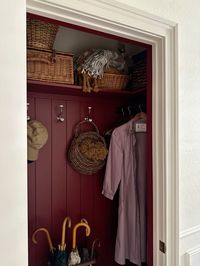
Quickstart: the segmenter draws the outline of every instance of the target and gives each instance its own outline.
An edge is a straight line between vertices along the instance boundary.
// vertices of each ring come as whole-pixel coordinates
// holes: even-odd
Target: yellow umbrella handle
[[[86,229],[86,236],[89,236],[91,231],[91,230],[88,224],[84,223],[85,222],[82,222],[78,223],[74,226],[73,231],[73,236],[72,249],[75,249],[76,247],[76,233],[78,228],[81,227],[85,227]]]
[[[68,221],[68,228],[72,227],[71,226],[71,218],[67,216],[67,218],[66,216],[63,222],[62,229],[61,247],[61,248],[64,247],[65,243],[66,229],[66,225]]]
[[[53,251],[54,248],[52,242],[49,232],[46,228],[37,228],[39,229],[35,230],[32,236],[32,240],[34,244],[37,244],[37,241],[35,237],[38,232],[41,231],[45,232],[45,233],[47,237],[48,242],[50,250],[51,251]]]
[[[88,224],[88,222],[84,217],[83,219],[82,217],[81,222]],[[88,228],[86,228],[86,235],[88,231]]]

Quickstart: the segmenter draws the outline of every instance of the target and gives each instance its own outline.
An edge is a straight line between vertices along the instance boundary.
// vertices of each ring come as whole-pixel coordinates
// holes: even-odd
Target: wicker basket
[[[121,90],[125,89],[129,79],[129,76],[127,75],[120,74],[116,74],[104,73],[103,78],[98,80],[98,86],[99,88],[114,89]]]
[[[72,84],[74,83],[73,70],[73,56],[65,53],[57,53],[50,51],[45,50],[28,49],[27,54],[27,78],[29,79],[42,81],[53,82]]]
[[[107,153],[106,144],[104,139],[101,135],[100,137],[99,131],[97,127],[93,122],[89,122],[90,124],[94,126],[95,130],[96,131],[92,131],[82,132],[83,133],[78,132],[80,127],[82,123],[89,123],[86,121],[85,121],[78,123],[75,129],[75,136],[72,141],[70,147],[68,151],[68,158],[71,165],[73,169],[82,174],[87,175],[91,175],[97,172],[104,166]],[[92,150],[94,146],[95,147],[97,148],[94,150],[98,152],[96,153],[94,152],[90,153],[91,149],[87,145],[88,142],[92,144]],[[98,153],[99,145],[100,143],[101,145],[101,152],[103,148],[103,155],[102,153],[100,157]],[[85,151],[81,150],[81,145],[85,145],[85,143],[87,147]]]
[[[58,29],[58,27],[60,26],[49,23],[35,19],[33,19],[27,18],[27,43],[28,47],[33,48],[43,49],[47,49],[51,50],[53,47],[53,46]]]

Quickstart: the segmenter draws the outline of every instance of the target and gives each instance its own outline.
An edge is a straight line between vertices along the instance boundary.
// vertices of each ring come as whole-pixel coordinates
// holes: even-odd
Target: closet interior
[[[57,249],[62,237],[62,222],[67,215],[71,218],[71,228],[66,227],[66,236],[65,236],[67,251],[72,250],[73,234],[73,227],[83,219],[87,220],[91,230],[90,235],[86,237],[84,228],[77,231],[76,240],[80,248],[91,250],[96,238],[93,261],[90,265],[109,266],[119,265],[114,260],[116,238],[118,222],[118,215],[119,189],[111,201],[102,195],[106,164],[97,172],[89,175],[80,173],[73,168],[69,161],[68,151],[75,134],[77,124],[82,121],[91,120],[97,125],[100,135],[105,138],[108,151],[112,130],[130,121],[137,113],[144,112],[147,116],[147,150],[146,155],[147,165],[146,192],[147,256],[147,266],[153,266],[153,234],[152,229],[153,217],[152,198],[151,115],[151,92],[152,82],[151,78],[152,52],[150,45],[112,35],[104,32],[100,32],[27,13],[27,18],[39,20],[59,26],[53,46],[52,58],[56,52],[62,55],[68,54],[72,65],[68,83],[45,79],[35,78],[30,74],[32,65],[29,61],[36,59],[27,58],[27,120],[34,120],[41,121],[48,131],[48,139],[43,147],[39,151],[39,157],[35,162],[28,161],[28,219],[29,241],[29,266],[41,266],[48,265],[49,251],[49,244],[44,233],[37,233],[37,244],[33,243],[33,232],[40,227],[48,229],[52,241],[53,247]],[[84,79],[81,80],[76,66],[78,56],[93,49],[114,51],[124,59],[123,75],[126,76],[126,84],[121,88],[112,88],[113,80],[109,86],[98,84],[98,91],[83,92]],[[89,130],[93,130],[93,126],[89,124],[85,127]],[[46,71],[40,65],[36,71]],[[125,265],[135,265],[127,260]],[[82,261],[78,265],[89,265]],[[107,75],[117,74],[111,72]],[[28,51],[33,48],[27,47]]]

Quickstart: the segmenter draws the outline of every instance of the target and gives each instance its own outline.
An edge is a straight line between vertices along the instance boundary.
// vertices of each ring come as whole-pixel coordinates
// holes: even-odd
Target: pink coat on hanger
[[[115,261],[124,266],[126,258],[127,259],[134,264],[141,265],[141,262],[146,262],[146,133],[135,133],[134,126],[134,118],[125,124],[115,129],[112,134],[109,150],[102,193],[106,197],[112,200],[119,185],[119,198],[118,221],[118,226],[115,249]]]

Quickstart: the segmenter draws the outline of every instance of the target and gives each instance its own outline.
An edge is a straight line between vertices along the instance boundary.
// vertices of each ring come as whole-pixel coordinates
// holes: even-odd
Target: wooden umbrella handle
[[[89,236],[91,231],[90,226],[87,224],[83,222],[80,222],[76,224],[73,229],[73,238],[72,245],[72,249],[75,249],[76,247],[76,233],[78,228],[81,227],[85,227],[86,229],[86,236]]]
[[[84,218],[82,218],[81,221],[82,222],[86,224],[88,224],[88,221]],[[88,232],[88,228],[86,228],[86,234]],[[89,234],[90,234],[90,233],[89,232]]]
[[[63,222],[62,229],[61,245],[61,248],[64,247],[65,243],[66,229],[66,225],[68,221],[68,228],[71,228],[71,218],[67,216],[67,218],[66,216]]]
[[[41,231],[45,232],[45,234],[46,234],[49,246],[51,252],[53,252],[54,248],[52,242],[49,232],[46,228],[37,228],[39,229],[35,230],[32,236],[32,240],[34,244],[37,244],[37,241],[35,237],[38,232]]]

